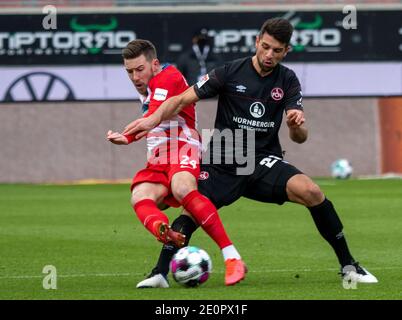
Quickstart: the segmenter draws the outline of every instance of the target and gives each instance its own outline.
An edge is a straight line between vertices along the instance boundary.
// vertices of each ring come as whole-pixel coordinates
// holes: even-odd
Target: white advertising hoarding
[[[129,79],[123,66],[106,65],[102,66],[60,66],[16,67],[0,67],[0,102],[74,100],[84,101],[97,100],[129,100],[138,99],[138,93]],[[295,71],[301,83],[304,96],[308,97],[347,96],[377,96],[402,95],[402,62],[377,63],[294,63],[284,64]]]
[[[0,101],[6,102],[17,101],[43,101],[66,100],[123,100],[138,99],[138,94],[133,84],[131,83],[123,66],[75,66],[55,67],[48,66],[44,67],[4,67],[0,69]]]

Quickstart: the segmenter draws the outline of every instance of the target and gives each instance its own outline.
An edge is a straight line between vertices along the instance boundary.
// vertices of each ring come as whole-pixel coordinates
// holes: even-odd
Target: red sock
[[[155,229],[155,222],[159,222],[161,221],[168,224],[169,222],[168,217],[159,209],[154,201],[150,199],[145,199],[138,202],[134,205],[134,210],[137,216],[144,226],[154,235],[158,238],[158,235]]]
[[[217,210],[210,200],[201,194],[196,190],[194,190],[185,196],[182,202],[183,207],[189,212],[191,213],[194,218],[197,222],[204,230],[218,245],[221,249],[227,246],[232,244],[232,243],[227,235],[219,216]]]

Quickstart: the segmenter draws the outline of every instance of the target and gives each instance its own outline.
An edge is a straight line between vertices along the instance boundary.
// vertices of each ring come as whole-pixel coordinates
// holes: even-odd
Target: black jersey
[[[213,70],[194,86],[195,92],[200,99],[209,98],[219,95],[217,113],[215,123],[215,128],[220,130],[229,129],[238,134],[240,130],[253,130],[255,134],[255,155],[275,155],[282,158],[282,150],[279,140],[278,134],[281,124],[284,110],[295,109],[303,110],[302,101],[302,94],[300,84],[294,72],[279,63],[268,76],[261,77],[254,68],[251,57],[231,61]],[[243,131],[243,154],[247,152],[247,144],[246,133]],[[233,146],[221,144],[222,151],[228,152],[228,148],[237,149],[234,142]],[[210,142],[214,144],[214,138]]]

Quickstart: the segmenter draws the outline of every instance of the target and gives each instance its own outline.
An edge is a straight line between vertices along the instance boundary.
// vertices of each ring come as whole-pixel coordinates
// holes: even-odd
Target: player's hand
[[[112,130],[108,130],[106,138],[108,138],[106,139],[113,143],[119,145],[127,145],[128,143],[128,139],[122,134],[118,132],[113,132]]]
[[[286,115],[286,122],[289,128],[297,128],[301,126],[305,121],[304,114],[304,112],[300,110],[292,109],[294,110],[289,110]]]
[[[123,132],[126,135],[133,134],[135,135],[135,139],[140,139],[145,136],[150,131],[154,128],[160,123],[160,119],[159,119],[152,114],[151,116],[144,118],[137,119],[126,126]]]

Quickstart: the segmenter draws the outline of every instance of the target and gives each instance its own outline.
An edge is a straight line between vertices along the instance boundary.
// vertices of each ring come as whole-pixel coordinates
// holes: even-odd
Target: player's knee
[[[197,189],[197,183],[196,179],[192,175],[187,172],[181,172],[173,176],[171,187],[172,189],[172,193],[176,200],[180,202],[181,203],[182,201],[186,196],[188,194],[192,191]]]
[[[150,199],[156,202],[157,204],[160,203],[163,196],[158,188],[153,189],[147,188],[143,188],[139,187],[133,189],[130,201],[132,206],[134,207],[137,203],[145,199]]]
[[[325,197],[323,193],[318,185],[312,182],[312,183],[307,184],[305,188],[304,189],[303,195],[303,199],[307,206],[310,207],[315,206],[323,202]]]
[[[138,202],[144,199],[145,199],[142,194],[143,193],[134,190],[132,193],[130,201],[132,206],[134,207]]]
[[[196,190],[196,187],[191,184],[188,184],[185,183],[181,184],[177,184],[172,190],[173,195],[178,202],[179,200],[180,204],[185,197],[185,196],[191,192],[191,191]]]

